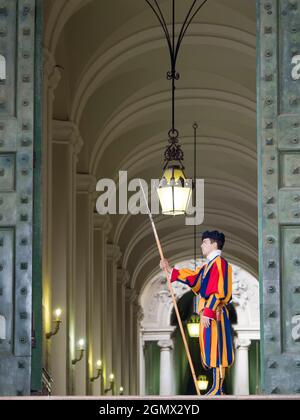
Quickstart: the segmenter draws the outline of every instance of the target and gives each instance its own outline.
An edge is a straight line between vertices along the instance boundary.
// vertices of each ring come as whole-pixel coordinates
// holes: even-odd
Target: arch
[[[120,135],[124,135],[124,132],[137,121],[142,120],[145,116],[156,110],[160,110],[169,107],[169,91],[165,91],[139,100],[118,113],[101,131],[96,141],[91,155],[92,157],[90,164],[90,173],[96,174],[97,168],[106,148]],[[177,89],[177,106],[199,106],[204,103],[206,107],[210,105],[228,109],[243,115],[252,120],[256,119],[256,106],[255,102],[236,94],[232,94],[228,92],[206,89]]]
[[[139,301],[143,311],[143,316],[142,325],[144,329],[149,328],[163,329],[166,328],[171,327],[171,316],[173,307],[173,303],[168,289],[166,280],[160,272],[151,281],[146,284],[139,297]],[[180,300],[182,296],[190,291],[188,287],[177,282],[174,286],[174,294],[177,301]]]
[[[240,198],[242,194],[249,203],[251,205],[256,206],[256,194],[254,190],[252,190],[250,186],[243,185],[239,183],[235,183],[235,190]],[[131,215],[122,215],[117,225],[115,230],[114,239],[114,243],[119,243],[122,234],[126,227],[126,225],[130,220]],[[232,183],[228,181],[221,179],[210,179],[204,183],[210,186],[215,186],[231,192],[232,194]],[[146,222],[142,224],[140,229],[145,229],[150,224]],[[247,220],[250,222],[250,219]]]
[[[252,220],[241,215],[232,210],[233,211],[216,210],[209,208],[205,211],[207,215],[213,215],[211,214],[222,216],[223,220],[231,220],[234,218],[236,226],[243,227],[249,233],[256,234],[256,230],[252,222]],[[134,233],[130,241],[129,242],[123,257],[123,263],[126,268],[128,260],[133,249],[139,241],[141,241],[145,236],[152,235],[152,227],[147,219]],[[161,217],[156,223],[157,228],[161,231],[168,228],[170,224],[170,219]],[[181,229],[184,231],[184,227]],[[181,240],[178,237],[177,240]]]
[[[159,340],[162,334],[167,335],[171,338],[174,333],[172,322],[172,317],[174,309],[173,301],[168,288],[166,280],[161,272],[149,279],[141,290],[139,296],[139,300],[143,315],[140,325],[141,346],[143,345],[148,334],[151,334],[152,341]],[[238,340],[260,339],[259,289],[258,279],[239,266],[234,264],[229,260],[232,266],[233,276],[233,283],[232,306],[236,313],[237,317],[237,323],[232,326],[237,333]],[[176,281],[172,286],[176,301],[178,302],[189,293],[192,293],[189,287]],[[175,266],[179,268],[188,267],[194,268],[194,261],[190,259],[183,260]],[[145,378],[142,374],[140,377],[140,389],[145,389],[144,384]],[[171,377],[175,378],[174,372],[164,372]],[[142,348],[140,347],[140,354],[143,354]],[[240,366],[246,369],[248,366]],[[200,264],[202,260],[197,262]]]
[[[142,53],[159,48],[165,48],[165,40],[161,33],[161,28],[157,25],[156,27],[138,32],[109,47],[107,51],[103,52],[100,48],[82,71],[82,76],[79,78],[71,110],[71,119],[79,123],[84,108],[89,99],[93,94],[101,85],[108,75],[112,74],[116,69],[124,64],[129,59],[133,57],[137,57]],[[234,50],[254,58],[256,53],[255,50],[256,41],[255,36],[244,31],[229,26],[198,23],[195,23],[190,26],[189,33],[185,37],[185,44],[198,45],[205,44],[217,46]]]
[[[149,139],[141,142],[142,144],[132,149],[132,150],[119,164],[119,168],[126,171],[129,167],[133,178],[140,173],[140,168],[144,168],[149,156],[157,157],[162,155],[162,140],[166,135],[166,133],[162,132]],[[212,148],[224,149],[228,150],[237,157],[241,157],[250,164],[256,165],[256,151],[245,145],[246,139],[234,139],[217,136],[207,135],[198,135],[198,138],[202,138],[198,147],[201,150],[208,150]],[[193,144],[194,139],[190,136],[182,136],[181,134],[180,138],[184,145],[185,150],[193,150],[194,145]],[[117,181],[118,174],[116,174],[115,181]]]
[[[48,20],[46,26],[44,39],[45,45],[52,53],[55,53],[58,42],[62,32],[65,26],[69,20],[80,8],[84,7],[93,0],[56,0],[53,4],[51,8]]]
[[[247,331],[259,332],[260,328],[259,299],[259,284],[256,278],[246,270],[230,262],[232,266],[233,280],[233,287],[232,302],[236,310],[238,322],[234,329],[240,331]],[[143,318],[140,326],[145,330],[148,329],[165,329],[171,326],[171,320],[173,308],[173,302],[169,292],[167,282],[162,273],[158,273],[145,283],[145,286],[141,289],[139,297],[139,302],[143,312]],[[189,287],[181,283],[175,282],[172,285],[176,301],[179,301],[183,296],[191,291]],[[180,261],[176,266],[179,268],[188,267],[194,267],[194,261],[189,259]]]

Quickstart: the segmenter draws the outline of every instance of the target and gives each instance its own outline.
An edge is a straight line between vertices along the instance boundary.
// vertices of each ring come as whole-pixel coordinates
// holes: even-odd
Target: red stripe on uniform
[[[212,294],[218,293],[218,289],[219,273],[218,268],[216,263],[214,262],[210,270],[210,275],[208,283],[206,290],[206,296],[208,296]]]
[[[178,270],[174,268],[173,268],[171,276],[171,281],[176,281],[179,275],[179,270]]]
[[[216,321],[216,315],[215,311],[212,310],[208,308],[205,308],[203,312],[203,315],[209,318],[215,319]]]

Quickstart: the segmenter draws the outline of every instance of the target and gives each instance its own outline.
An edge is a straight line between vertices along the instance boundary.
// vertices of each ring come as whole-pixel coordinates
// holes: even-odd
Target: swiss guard
[[[199,341],[200,345],[202,363],[204,367],[213,369],[213,386],[206,395],[215,396],[223,394],[223,385],[225,377],[225,369],[233,365],[234,357],[230,320],[227,306],[230,302],[232,297],[232,267],[221,255],[225,240],[225,235],[217,231],[205,231],[202,236],[202,243],[201,247],[203,255],[207,260],[206,264],[198,268],[194,271],[189,269],[171,269],[167,260],[161,260],[160,265],[161,269],[166,269],[171,276],[171,282],[179,281],[189,286],[196,295],[200,294],[199,310],[199,314],[201,318],[200,325]]]

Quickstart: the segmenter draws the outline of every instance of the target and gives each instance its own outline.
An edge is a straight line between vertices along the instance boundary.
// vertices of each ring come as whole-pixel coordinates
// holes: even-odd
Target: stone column
[[[130,353],[131,355],[131,359],[130,363],[132,375],[131,380],[131,395],[138,395],[138,388],[139,378],[138,371],[139,361],[138,357],[139,339],[138,330],[139,332],[139,324],[140,308],[138,302],[138,296],[134,290],[132,295],[131,306],[132,319],[131,336],[131,349]]]
[[[89,378],[94,374],[93,357],[93,330],[92,326],[93,320],[93,246],[94,200],[95,196],[96,180],[94,176],[86,174],[77,174],[77,211],[76,230],[77,234],[76,247],[76,292],[75,296],[76,308],[75,316],[76,334],[76,344],[79,338],[85,338],[86,347],[84,359],[74,367],[75,377],[75,395],[90,395],[92,392],[92,385]]]
[[[144,396],[145,396],[146,392],[146,386],[145,361],[145,355],[144,353],[145,343],[143,335],[144,329],[142,325],[142,322],[144,318],[143,308],[140,305],[139,312],[139,318],[138,316],[139,322],[139,395]]]
[[[43,153],[42,159],[43,159],[42,171],[43,185],[42,225],[43,237],[42,247],[43,263],[43,322],[45,331],[50,331],[52,327],[52,322],[53,318],[52,313],[51,297],[52,263],[52,200],[52,166],[53,162],[52,151],[52,133],[53,105],[55,97],[55,91],[61,78],[61,73],[56,65],[54,57],[52,53],[44,48],[44,72],[43,125],[43,143],[42,147]],[[49,370],[49,352],[50,354],[49,342],[45,341],[43,347],[43,363],[46,370]]]
[[[105,348],[107,325],[106,293],[107,271],[107,239],[112,226],[110,219],[108,215],[103,216],[98,214],[94,214],[94,288],[93,299],[94,303],[93,334],[93,345],[94,347],[93,352],[94,356],[93,363],[94,370],[97,360],[102,360],[103,366],[103,377],[107,375],[105,362],[106,358]],[[93,383],[93,395],[102,395],[104,383],[100,379]]]
[[[117,318],[118,332],[120,351],[118,355],[117,364],[117,375],[120,376],[120,381],[119,386],[123,386],[124,390],[124,394],[128,394],[129,392],[128,388],[125,386],[126,382],[126,355],[127,347],[126,324],[125,292],[130,280],[129,274],[127,270],[120,268],[117,271]],[[116,389],[119,391],[119,388]]]
[[[160,348],[160,395],[164,396],[168,396],[173,395],[173,387],[172,378],[173,376],[172,371],[173,367],[172,362],[173,359],[172,354],[174,346],[172,339],[168,340],[164,340],[158,341],[158,345]]]
[[[52,192],[53,201],[52,218],[53,222],[52,229],[52,280],[51,284],[52,304],[52,311],[58,307],[62,309],[62,323],[59,333],[47,343],[51,348],[51,372],[54,381],[53,390],[53,395],[66,395],[71,394],[69,373],[71,365],[70,356],[74,348],[74,330],[75,326],[74,301],[75,250],[76,236],[75,228],[76,206],[76,174],[77,156],[81,149],[83,143],[76,125],[69,122],[53,121],[53,139],[52,144],[53,160],[52,181],[53,179]]]
[[[137,325],[138,319],[138,314],[137,295],[133,289],[127,286],[125,290],[125,331],[126,337],[125,360],[126,365],[125,376],[126,381],[125,386],[126,393],[129,395],[137,395],[138,374],[138,370],[137,349],[139,345],[139,341],[137,333],[138,329]]]
[[[131,367],[131,359],[132,337],[132,307],[131,303],[133,290],[127,286],[125,290],[125,323],[126,345],[124,354],[125,360],[125,387],[126,395],[131,395],[132,389],[132,383],[133,373]]]
[[[249,395],[249,347],[251,343],[250,339],[244,338],[238,338],[236,341],[235,364],[234,365],[234,395]]]
[[[118,355],[117,354],[118,345],[119,341],[118,337],[117,314],[118,309],[117,306],[117,265],[122,255],[118,246],[114,244],[107,244],[107,292],[106,296],[107,308],[107,324],[106,347],[106,370],[107,368],[106,386],[109,387],[109,376],[112,372],[115,376],[115,391],[117,394],[120,381],[120,377],[117,376],[116,368]]]

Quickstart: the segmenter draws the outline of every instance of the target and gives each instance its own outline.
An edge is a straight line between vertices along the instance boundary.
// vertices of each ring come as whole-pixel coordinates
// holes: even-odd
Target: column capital
[[[128,287],[130,283],[130,277],[129,273],[126,269],[122,268],[118,268],[117,271],[117,282],[125,287]]]
[[[171,340],[159,340],[157,343],[161,350],[162,351],[172,349],[174,348],[174,345],[173,340],[169,339]]]
[[[122,254],[119,246],[117,245],[108,243],[107,246],[107,258],[108,260],[112,260],[114,263],[118,263],[122,256]]]
[[[103,231],[106,235],[111,231],[112,227],[112,223],[110,218],[109,215],[99,215],[98,213],[94,213],[94,217],[93,215],[94,221],[94,230],[99,230]]]
[[[80,193],[94,193],[96,188],[96,179],[93,175],[89,174],[77,174],[76,181],[77,192]]]
[[[237,337],[235,342],[236,348],[240,348],[243,349],[248,350],[251,344],[251,340],[247,338],[243,337]]]
[[[78,128],[75,124],[69,121],[63,121],[53,120],[52,126],[53,128],[53,140],[52,138],[53,143],[70,145],[73,149],[75,154],[78,155],[80,152],[84,144]]]
[[[51,51],[46,48],[43,49],[44,63],[44,79],[47,84],[48,88],[49,88],[54,92],[58,85],[61,79],[61,72],[59,67],[56,63],[55,57],[54,56]]]

